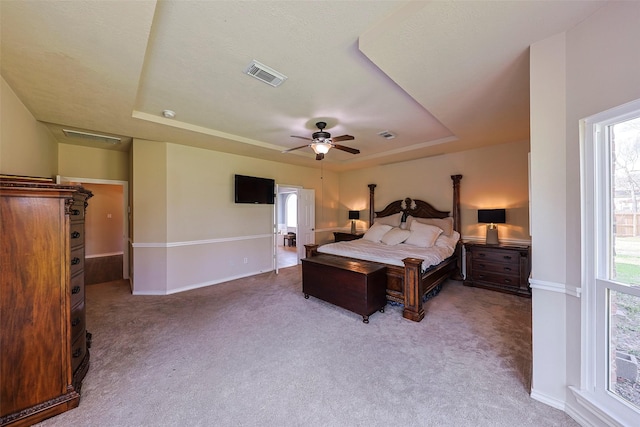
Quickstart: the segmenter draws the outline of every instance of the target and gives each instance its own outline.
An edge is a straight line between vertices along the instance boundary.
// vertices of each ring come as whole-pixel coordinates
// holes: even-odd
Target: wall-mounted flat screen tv
[[[235,203],[258,204],[274,204],[275,182],[273,179],[264,178],[241,175],[235,174]]]

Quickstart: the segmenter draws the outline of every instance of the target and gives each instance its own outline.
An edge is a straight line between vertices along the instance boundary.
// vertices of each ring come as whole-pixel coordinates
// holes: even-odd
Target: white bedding
[[[455,250],[456,244],[460,237],[459,233],[454,231],[450,237],[442,235],[436,240],[434,246],[427,248],[420,247],[403,243],[391,246],[362,239],[332,243],[323,245],[318,248],[319,253],[331,254],[354,258],[404,267],[403,259],[409,257],[424,259],[421,268],[423,272],[431,266],[436,265],[453,254]]]

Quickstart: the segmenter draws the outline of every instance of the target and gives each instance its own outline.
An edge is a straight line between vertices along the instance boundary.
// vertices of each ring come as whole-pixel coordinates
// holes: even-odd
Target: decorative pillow
[[[452,253],[455,249],[458,242],[460,238],[460,234],[454,230],[452,236],[445,236],[444,233],[439,236],[433,246],[445,248]]]
[[[438,227],[432,225],[424,224],[415,221],[411,223],[410,236],[406,239],[404,243],[425,248],[432,247],[436,241],[436,240],[444,231]]]
[[[384,217],[376,217],[374,223],[378,224],[382,224],[389,225],[393,227],[399,227],[401,223],[402,214],[400,211],[399,213],[391,215]]]
[[[403,242],[408,238],[411,233],[409,230],[405,230],[400,228],[393,228],[386,233],[385,233],[381,240],[381,242],[385,244],[390,246],[399,244]]]
[[[447,236],[451,236],[454,230],[453,227],[453,217],[441,218],[420,218],[408,216],[407,223],[407,229],[411,229],[411,224],[416,221],[420,223],[437,226],[439,228],[443,230],[443,234]]]
[[[370,227],[364,235],[363,239],[369,240],[373,242],[380,242],[385,233],[386,233],[394,227],[384,224],[380,224],[376,222]]]

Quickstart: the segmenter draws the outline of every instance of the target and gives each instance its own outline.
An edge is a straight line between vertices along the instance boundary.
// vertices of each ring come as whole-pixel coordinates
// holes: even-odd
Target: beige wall
[[[273,205],[235,205],[233,195],[233,175],[240,174],[272,178],[278,183],[316,189],[316,227],[321,228],[335,227],[336,221],[335,207],[338,199],[338,180],[337,173],[318,170],[168,143],[134,140],[133,151],[133,179],[135,183],[133,193],[134,245],[134,293],[169,293],[272,270],[272,255]],[[166,284],[153,279],[157,269],[166,271]]]
[[[45,125],[37,121],[6,82],[4,78],[0,78],[0,173],[4,174],[34,176],[53,177],[57,174],[57,145],[52,135]]]
[[[486,231],[485,225],[477,223],[477,209],[487,208],[505,208],[507,212],[507,223],[499,226],[500,241],[529,241],[528,199],[528,157],[529,145],[527,141],[496,145],[479,149],[343,173],[340,178],[339,226],[349,227],[347,211],[351,209],[362,210],[358,227],[365,227],[368,214],[369,184],[376,183],[375,210],[383,209],[390,202],[408,197],[427,201],[440,210],[451,211],[453,202],[451,175],[462,174],[461,187],[461,207],[462,237],[484,239]]]
[[[107,256],[123,253],[123,187],[120,185],[98,184],[90,184],[84,183],[83,186],[92,192],[94,196],[90,199],[85,219],[85,255],[88,257]]]
[[[584,285],[581,281],[581,249],[580,148],[579,123],[581,119],[640,98],[640,47],[640,2],[608,2],[606,6],[566,33],[534,44],[531,50],[531,117],[533,258],[532,302],[533,306],[533,372],[532,397],[581,417],[585,424],[601,425],[603,421],[585,412],[583,405],[578,404],[568,386],[580,386],[581,354],[581,301],[579,289]],[[560,221],[559,225],[551,224],[553,218]]]
[[[120,151],[112,150],[68,144],[59,144],[58,149],[58,174],[63,176],[113,180],[128,181],[129,177],[128,158],[130,153]]]

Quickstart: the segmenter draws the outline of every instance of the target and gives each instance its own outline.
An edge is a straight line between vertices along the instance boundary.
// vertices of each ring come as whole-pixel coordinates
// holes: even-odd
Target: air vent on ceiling
[[[385,130],[378,133],[378,135],[379,135],[386,139],[392,139],[396,137],[396,135],[390,132]]]
[[[63,133],[68,137],[82,138],[104,143],[113,144],[118,144],[121,142],[121,138],[104,135],[90,133],[86,132],[64,129],[63,128]]]
[[[287,78],[286,76],[259,62],[255,60],[253,60],[244,71],[247,74],[272,86],[277,87],[283,83]]]

